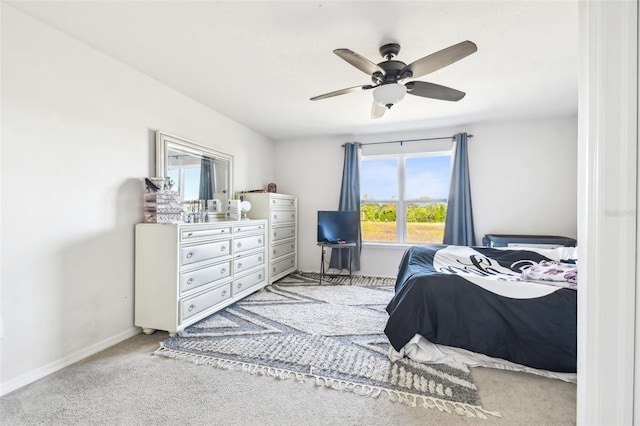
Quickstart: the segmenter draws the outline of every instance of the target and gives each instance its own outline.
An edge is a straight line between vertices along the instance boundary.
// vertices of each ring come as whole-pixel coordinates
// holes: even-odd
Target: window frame
[[[396,241],[392,242],[363,240],[363,244],[368,245],[381,245],[390,246],[420,244],[419,242],[408,242],[407,227],[407,208],[408,204],[448,204],[448,199],[435,199],[431,200],[411,199],[412,200],[405,199],[406,191],[406,161],[410,158],[441,157],[449,156],[452,166],[453,158],[453,150],[437,150],[439,151],[421,152],[393,153],[362,155],[360,157],[360,166],[362,169],[362,163],[368,160],[375,160],[396,159],[398,171],[397,182],[398,186],[397,190],[398,200],[389,199],[383,200],[363,200],[361,194],[360,207],[364,204],[392,204],[396,205]],[[452,179],[450,174],[449,181]]]

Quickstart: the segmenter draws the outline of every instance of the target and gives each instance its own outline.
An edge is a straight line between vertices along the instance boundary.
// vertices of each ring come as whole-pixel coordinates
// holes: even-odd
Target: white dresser
[[[251,219],[268,218],[268,234],[269,284],[297,270],[297,196],[274,193],[246,193],[242,196],[253,205],[248,215]]]
[[[150,334],[157,330],[165,330],[173,334],[267,285],[266,220],[243,220],[193,224],[136,224],[135,232],[135,325],[142,328],[145,333]]]

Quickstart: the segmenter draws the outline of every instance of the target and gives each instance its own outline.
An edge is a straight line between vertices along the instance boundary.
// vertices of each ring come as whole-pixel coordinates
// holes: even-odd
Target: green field
[[[407,243],[442,243],[444,232],[444,222],[432,223],[418,223],[408,223],[408,228]],[[396,242],[396,222],[385,222],[363,221],[361,223],[363,241],[380,242]]]

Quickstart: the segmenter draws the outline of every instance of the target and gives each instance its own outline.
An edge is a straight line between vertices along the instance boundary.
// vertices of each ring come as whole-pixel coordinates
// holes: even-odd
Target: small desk
[[[349,254],[348,258],[349,278],[351,283],[352,275],[353,249],[356,248],[356,243],[344,243],[340,244],[336,243],[326,243],[322,242],[317,245],[321,247],[321,271],[319,283],[320,285],[322,282],[322,278],[326,275],[325,264],[325,257],[327,248],[338,249],[349,249]],[[334,275],[328,275],[331,276],[337,276],[342,274],[336,274]]]

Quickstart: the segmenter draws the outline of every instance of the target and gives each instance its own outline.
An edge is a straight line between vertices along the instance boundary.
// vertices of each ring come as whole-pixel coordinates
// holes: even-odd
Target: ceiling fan
[[[400,51],[400,45],[395,43],[385,44],[378,49],[385,61],[376,64],[362,56],[348,49],[343,48],[334,50],[335,54],[356,68],[370,75],[373,84],[351,87],[331,92],[310,98],[313,101],[358,91],[374,89],[373,94],[374,99],[371,112],[371,118],[379,118],[383,116],[386,110],[403,99],[406,93],[427,98],[450,101],[458,101],[464,97],[466,93],[447,87],[422,81],[409,81],[402,84],[404,80],[420,77],[445,67],[477,51],[477,47],[472,41],[464,41],[424,57],[407,65],[403,62],[394,59]]]

